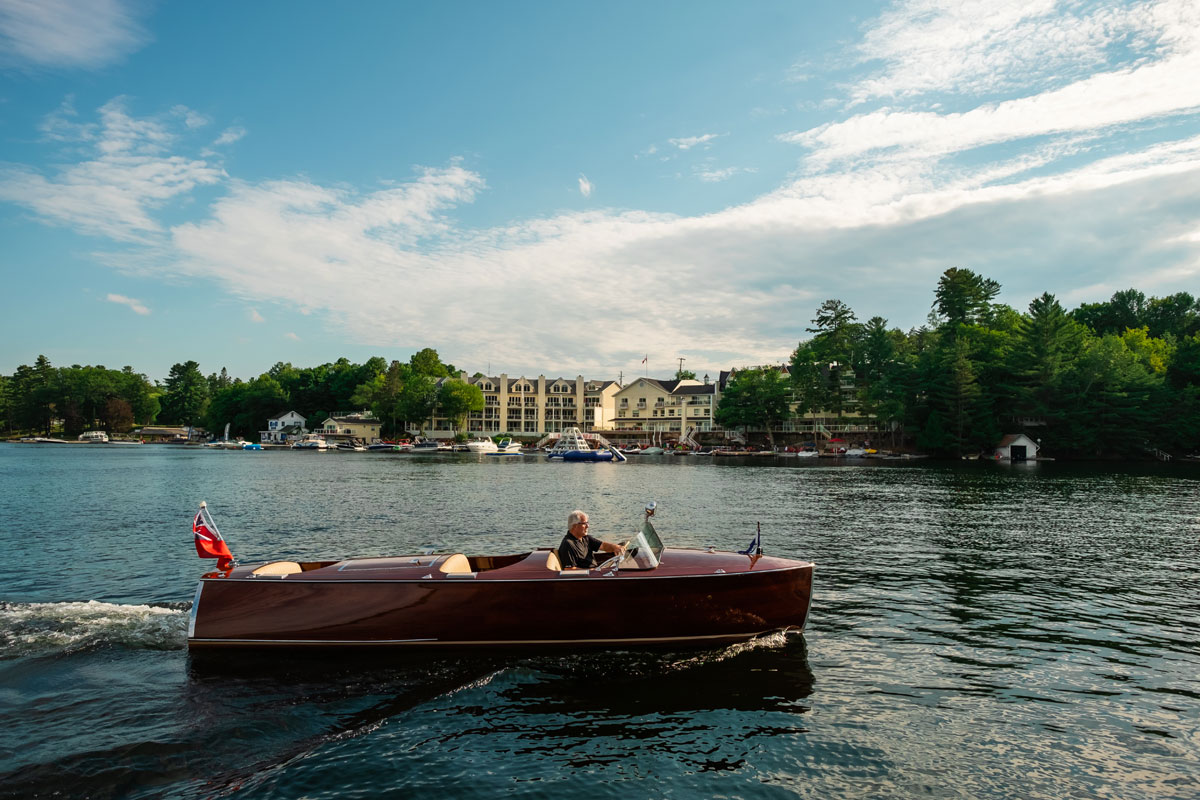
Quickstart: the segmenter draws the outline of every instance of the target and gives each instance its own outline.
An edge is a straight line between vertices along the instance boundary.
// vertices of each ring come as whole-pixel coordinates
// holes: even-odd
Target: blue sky
[[[1002,283],[1001,300],[1021,309],[1046,290],[1070,308],[1133,287],[1158,296],[1200,289],[1200,7],[1194,0],[982,2],[676,3],[162,3],[113,0],[0,0],[0,372],[45,354],[56,364],[130,365],[159,380],[182,359],[248,379],[281,360],[305,367],[343,356],[401,358],[426,345],[467,371],[608,377],[671,373],[681,356],[697,372],[786,360],[823,300],[840,298],[864,320],[877,315],[906,330],[925,322],[938,276],[949,267],[968,267]]]

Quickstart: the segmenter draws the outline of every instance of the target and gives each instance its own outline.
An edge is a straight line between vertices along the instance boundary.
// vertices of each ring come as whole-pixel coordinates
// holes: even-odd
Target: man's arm
[[[599,551],[610,553],[618,556],[624,554],[625,548],[619,544],[601,541]]]

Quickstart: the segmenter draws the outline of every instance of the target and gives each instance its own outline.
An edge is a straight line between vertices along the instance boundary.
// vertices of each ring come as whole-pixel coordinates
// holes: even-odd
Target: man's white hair
[[[577,524],[585,521],[588,515],[583,511],[578,509],[571,512],[568,517],[568,528],[572,527]]]

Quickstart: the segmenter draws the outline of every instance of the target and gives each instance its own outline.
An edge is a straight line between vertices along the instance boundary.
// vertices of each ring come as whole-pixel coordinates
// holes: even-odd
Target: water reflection
[[[187,703],[203,729],[239,730],[252,723],[261,748],[265,731],[287,731],[267,758],[232,769],[217,769],[208,789],[260,789],[278,779],[283,765],[316,764],[311,780],[318,787],[334,779],[328,771],[329,750],[388,748],[378,738],[418,736],[436,742],[439,752],[472,751],[485,739],[488,746],[522,758],[538,755],[546,761],[532,769],[548,778],[560,767],[578,769],[611,765],[628,757],[630,740],[643,740],[651,752],[669,753],[700,771],[737,769],[744,765],[744,740],[749,737],[801,734],[805,730],[798,720],[815,683],[802,637],[777,635],[762,641],[713,650],[510,656],[393,654],[315,655],[239,654],[196,652],[189,657]],[[713,721],[732,713],[753,721],[734,735]],[[577,748],[586,742],[589,755],[581,757]],[[371,741],[356,745],[350,741],[365,736]]]

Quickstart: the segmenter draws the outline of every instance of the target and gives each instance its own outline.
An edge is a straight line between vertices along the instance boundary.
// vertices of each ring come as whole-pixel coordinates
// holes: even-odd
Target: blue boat
[[[627,460],[625,456],[601,437],[594,435],[601,447],[593,449],[579,428],[573,427],[564,430],[559,436],[558,440],[547,454],[548,458],[566,461],[589,462],[609,462],[614,461],[623,462]]]
[[[594,450],[584,451],[577,451],[567,451],[558,456],[551,455],[550,457],[560,457],[565,461],[593,461],[597,462],[614,460],[614,453],[607,451]]]

